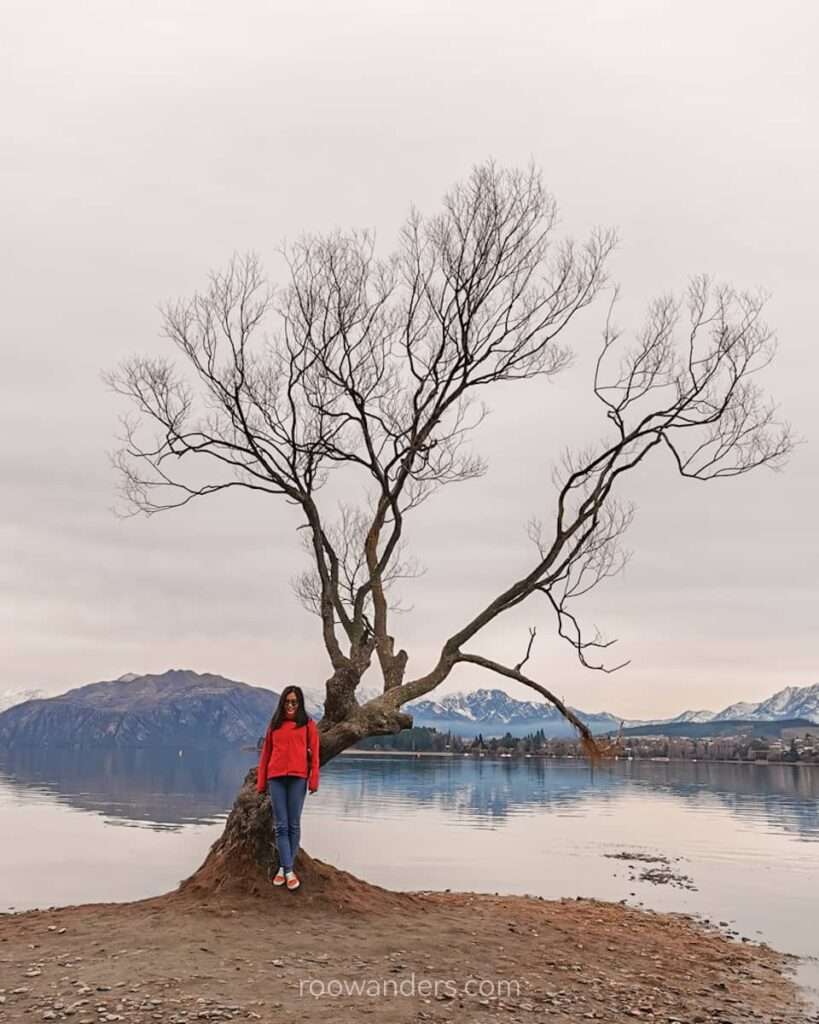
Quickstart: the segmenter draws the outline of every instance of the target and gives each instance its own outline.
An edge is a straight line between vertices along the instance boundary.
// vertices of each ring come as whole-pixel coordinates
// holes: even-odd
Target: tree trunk
[[[279,864],[274,840],[272,808],[267,794],[259,794],[256,789],[257,768],[253,768],[247,773],[220,838],[212,846],[204,862],[194,874],[180,884],[178,893],[203,898],[220,893],[257,896],[267,894],[271,889],[271,879]],[[324,717],[319,724],[321,766],[365,736],[395,734],[412,726],[412,716],[396,708],[382,697],[361,706],[354,697],[361,671],[372,650],[371,642],[361,645],[359,663],[336,670],[328,681]],[[294,866],[305,888],[313,894],[331,895],[338,890],[342,893],[342,902],[349,902],[348,897],[363,887],[369,892],[385,892],[317,860],[300,850]]]
[[[180,884],[180,892],[206,894],[227,891],[259,895],[270,885],[270,871],[275,869],[276,856],[273,838],[272,808],[268,796],[256,793],[256,768],[249,771],[235,800],[221,837],[213,844],[204,862],[194,874]]]
[[[176,894],[202,902],[214,897],[268,897],[274,894],[285,899],[298,894],[299,899],[331,909],[369,911],[417,902],[417,897],[382,889],[310,856],[300,849],[294,866],[303,886],[294,893],[273,890],[271,879],[278,865],[274,842],[272,811],[269,797],[256,792],[256,768],[247,773],[220,838],[212,846],[205,860],[196,872],[180,884]]]

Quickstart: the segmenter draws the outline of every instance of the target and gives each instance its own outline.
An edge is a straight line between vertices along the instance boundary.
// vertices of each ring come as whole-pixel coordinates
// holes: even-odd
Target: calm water
[[[819,955],[819,768],[717,764],[615,763],[593,770],[583,762],[526,761],[352,756],[337,759],[323,771],[320,793],[307,799],[303,824],[304,845],[311,853],[382,885],[397,888],[451,888],[529,893],[550,897],[588,896],[695,914],[729,924],[743,935],[807,957]],[[143,751],[30,753],[0,754],[0,910],[141,897],[165,891],[196,868],[217,836],[244,774],[256,762],[253,753]],[[669,857],[674,870],[692,878],[697,892],[631,880],[627,863],[605,856],[626,850]]]

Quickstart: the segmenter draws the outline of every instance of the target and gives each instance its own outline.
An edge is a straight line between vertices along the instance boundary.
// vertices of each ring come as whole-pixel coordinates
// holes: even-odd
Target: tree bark
[[[269,797],[256,792],[256,768],[247,773],[220,838],[213,844],[205,860],[196,872],[180,884],[176,895],[200,902],[216,897],[239,898],[268,896],[274,891],[270,881],[279,863],[274,842],[272,810]],[[300,899],[316,903],[326,909],[370,911],[404,906],[417,900],[413,895],[385,890],[311,856],[300,848],[294,866],[303,886],[296,892]],[[276,892],[285,899],[293,894]]]
[[[256,792],[256,768],[249,771],[235,800],[221,837],[213,844],[204,862],[194,874],[180,884],[180,892],[193,895],[203,895],[225,892],[236,892],[259,895],[269,887],[271,874],[277,860],[274,842],[272,810],[269,798]]]

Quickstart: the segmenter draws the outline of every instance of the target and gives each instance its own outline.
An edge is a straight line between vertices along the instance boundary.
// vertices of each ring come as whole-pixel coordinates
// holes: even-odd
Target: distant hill
[[[661,736],[671,738],[689,738],[694,739],[744,735],[753,738],[781,738],[783,729],[815,728],[815,724],[808,719],[797,718],[780,720],[715,720],[708,722],[671,722],[624,728],[622,733],[624,737]]]
[[[218,676],[185,670],[173,670],[157,675],[128,675],[115,680],[89,684],[48,699],[33,699],[14,705],[0,714],[0,747],[39,746],[164,746],[195,747],[255,743],[265,729],[278,700],[278,693]]]
[[[788,687],[778,692],[771,697],[755,704],[747,704],[743,703],[732,705],[715,715],[714,719],[739,718],[751,720],[766,720],[792,718],[805,718],[815,723],[819,721],[819,684],[805,687]]]

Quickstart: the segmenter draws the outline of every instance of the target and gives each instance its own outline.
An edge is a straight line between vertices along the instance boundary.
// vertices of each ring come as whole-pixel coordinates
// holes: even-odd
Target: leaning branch
[[[556,708],[579,732],[583,747],[591,757],[600,757],[600,751],[589,728],[573,711],[548,689],[529,677],[520,672],[518,668],[511,668],[493,660],[475,654],[461,653],[455,661],[474,664],[521,683],[537,692]]]

